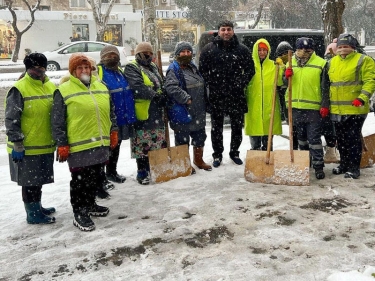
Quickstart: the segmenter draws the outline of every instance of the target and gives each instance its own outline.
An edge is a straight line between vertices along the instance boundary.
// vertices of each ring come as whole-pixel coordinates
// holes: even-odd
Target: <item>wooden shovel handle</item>
[[[266,164],[269,164],[270,162],[270,156],[272,140],[273,131],[274,117],[276,104],[277,90],[277,84],[279,73],[279,66],[276,62],[275,80],[274,78],[273,92],[272,105],[271,112],[269,129],[268,136],[267,150],[266,157]]]
[[[289,130],[289,134],[290,152],[291,162],[294,162],[293,140],[293,128],[292,109],[292,77],[289,77],[288,80],[288,116]],[[290,50],[288,50],[288,68],[292,69],[292,51]]]
[[[169,129],[167,113],[167,109],[165,108],[163,112],[163,118],[165,129],[165,138],[167,145],[168,151],[170,151],[170,144]],[[157,52],[157,60],[156,62],[158,67],[159,73],[162,78],[164,78],[163,70],[162,69],[162,65],[161,52],[159,49]]]

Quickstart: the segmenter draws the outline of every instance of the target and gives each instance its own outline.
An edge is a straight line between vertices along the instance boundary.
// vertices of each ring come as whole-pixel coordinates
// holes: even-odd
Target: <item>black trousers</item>
[[[365,118],[357,115],[353,115],[348,118],[342,122],[334,122],[336,132],[338,148],[340,153],[340,165],[346,170],[350,172],[355,172],[359,171],[362,154],[362,150],[361,133]]]
[[[321,126],[320,122],[300,122],[295,124],[296,126],[298,141],[300,151],[301,150],[309,150],[313,168],[315,169],[324,168],[324,155],[321,138]]]
[[[71,172],[70,191],[71,203],[74,213],[78,213],[81,209],[85,208],[89,208],[95,204],[95,200],[96,192],[98,185],[102,185],[102,178],[101,174],[102,164],[98,164],[94,165],[75,169]]]
[[[213,150],[214,151],[212,155],[214,158],[218,158],[222,159],[222,154],[224,150],[223,139],[224,112],[220,111],[212,110],[211,115],[211,138]],[[231,135],[230,150],[229,154],[232,156],[239,156],[239,148],[242,142],[242,130],[244,122],[244,113],[230,112],[229,114],[231,125]]]
[[[328,147],[335,147],[336,145],[336,141],[337,141],[335,129],[333,122],[331,121],[329,116],[322,118],[322,125],[321,123],[322,131],[322,135],[324,136],[326,143]]]
[[[117,165],[119,157],[120,151],[121,139],[120,141],[119,139],[118,144],[113,150],[110,150],[110,152],[108,164],[106,164],[106,173],[116,175],[117,171]]]
[[[22,198],[24,203],[40,202],[41,201],[42,191],[42,186],[22,186]]]

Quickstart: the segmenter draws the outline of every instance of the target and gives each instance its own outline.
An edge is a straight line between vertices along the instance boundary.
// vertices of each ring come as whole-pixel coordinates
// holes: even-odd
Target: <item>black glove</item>
[[[161,108],[166,106],[167,104],[167,99],[165,95],[163,94],[156,94],[153,99],[156,104]]]

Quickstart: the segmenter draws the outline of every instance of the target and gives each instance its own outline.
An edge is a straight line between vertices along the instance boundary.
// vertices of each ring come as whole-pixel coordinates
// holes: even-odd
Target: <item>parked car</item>
[[[64,45],[53,51],[49,51],[43,52],[47,59],[47,71],[55,71],[63,69],[68,69],[69,59],[73,53],[83,53],[88,56],[94,59],[98,64],[100,60],[100,51],[107,45],[112,45],[107,43],[102,42],[90,41],[76,41]],[[123,67],[127,62],[127,58],[125,48],[121,46],[114,46],[118,48],[120,55],[120,62]]]

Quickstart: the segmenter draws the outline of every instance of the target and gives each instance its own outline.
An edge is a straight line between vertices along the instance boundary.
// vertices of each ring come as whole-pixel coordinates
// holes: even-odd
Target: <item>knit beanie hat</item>
[[[192,46],[191,43],[184,41],[180,41],[182,42],[178,42],[175,47],[175,52],[174,52],[176,56],[180,54],[180,52],[184,50],[188,50],[192,52],[193,52]]]
[[[258,48],[262,48],[268,50],[268,47],[265,43],[261,42],[258,44]]]
[[[314,40],[312,38],[304,37],[300,37],[302,38],[298,38],[296,42],[296,49],[314,49],[314,44],[315,46]]]
[[[120,54],[117,48],[117,47],[110,45],[106,45],[100,52],[100,56],[101,60],[108,54],[113,53],[119,56],[120,58]]]
[[[25,57],[23,63],[25,64],[26,70],[35,66],[38,66],[46,68],[47,66],[47,59],[44,54],[38,53],[31,53]]]
[[[293,51],[293,49],[291,45],[287,41],[283,41],[279,43],[276,49],[275,54],[277,57],[281,56],[286,53],[290,50]]]
[[[69,70],[70,74],[74,74],[73,73],[77,67],[78,66],[82,64],[87,64],[91,68],[92,66],[90,61],[89,58],[81,53],[75,53],[70,57],[69,62]]]
[[[148,42],[142,42],[140,43],[136,46],[135,53],[136,54],[144,52],[149,52],[153,53],[153,50],[151,44]]]
[[[348,45],[354,49],[359,46],[359,44],[356,38],[349,34],[340,34],[337,40],[337,47],[341,45]]]

